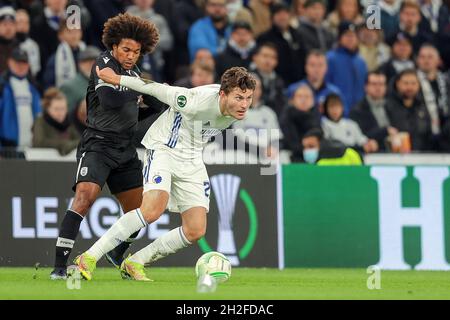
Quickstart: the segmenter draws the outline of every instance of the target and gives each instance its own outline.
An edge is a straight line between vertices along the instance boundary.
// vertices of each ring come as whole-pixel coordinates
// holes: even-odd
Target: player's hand
[[[96,66],[96,71],[99,78],[104,81],[111,84],[115,85],[119,85],[121,76],[116,74],[111,68],[107,67],[100,70],[98,66]]]

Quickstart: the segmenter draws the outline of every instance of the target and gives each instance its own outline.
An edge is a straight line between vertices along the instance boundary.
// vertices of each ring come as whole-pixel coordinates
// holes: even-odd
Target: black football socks
[[[56,243],[55,268],[66,268],[68,259],[75,243],[75,239],[79,232],[81,221],[82,223],[83,218],[81,215],[71,210],[67,210],[62,222],[60,226],[59,235]]]

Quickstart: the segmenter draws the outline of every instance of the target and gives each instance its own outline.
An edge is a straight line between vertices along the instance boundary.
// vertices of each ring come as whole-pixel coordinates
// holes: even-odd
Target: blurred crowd
[[[405,153],[412,152],[450,152],[450,123],[449,119],[450,87],[450,0],[247,0],[9,0],[0,0],[0,148],[47,147],[58,149],[62,155],[73,151],[86,125],[86,108],[85,95],[93,63],[104,47],[101,41],[103,25],[110,17],[126,12],[154,22],[160,31],[160,41],[154,53],[140,58],[139,65],[144,77],[179,86],[190,87],[218,83],[223,72],[231,66],[243,66],[252,71],[258,80],[253,104],[245,120],[235,125],[236,129],[252,129],[253,138],[247,134],[236,135],[236,139],[245,140],[245,145],[256,144],[271,158],[281,149],[289,150],[293,161],[313,163],[339,161],[351,164],[361,163],[362,155],[377,152]],[[78,5],[82,28],[69,29],[66,19],[70,19],[71,5]],[[261,129],[280,129],[280,134],[274,134],[264,140],[257,137]]]

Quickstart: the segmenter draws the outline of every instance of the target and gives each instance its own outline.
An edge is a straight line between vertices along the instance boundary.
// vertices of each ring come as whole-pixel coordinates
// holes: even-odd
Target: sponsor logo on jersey
[[[105,64],[107,64],[110,60],[110,58],[106,57],[103,58]]]
[[[177,105],[181,108],[185,107],[185,106],[187,102],[187,100],[186,96],[182,95],[181,95],[177,97]]]

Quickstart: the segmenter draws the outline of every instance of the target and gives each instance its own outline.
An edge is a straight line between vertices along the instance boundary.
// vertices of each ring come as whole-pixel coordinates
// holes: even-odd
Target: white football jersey
[[[210,138],[218,134],[223,130],[229,127],[236,119],[230,116],[226,116],[222,115],[219,105],[219,95],[220,85],[214,84],[190,89],[179,87],[172,87],[168,93],[167,101],[170,107],[156,120],[148,130],[143,138],[142,143],[147,149],[164,149],[174,153],[179,157],[183,159],[192,159],[201,156],[203,148]]]

